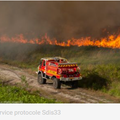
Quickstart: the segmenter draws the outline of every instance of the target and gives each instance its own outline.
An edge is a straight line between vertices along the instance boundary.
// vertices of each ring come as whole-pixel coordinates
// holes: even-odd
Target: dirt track
[[[37,81],[37,74],[36,76],[31,74],[30,73],[28,70],[26,70],[11,66],[0,64],[0,79],[2,79],[2,81],[8,84],[18,85],[17,84],[17,83],[21,83],[21,76],[26,76],[26,79],[29,85],[29,89],[35,90],[39,90],[40,92],[40,96],[43,96],[47,98],[53,98],[59,101],[61,101],[67,103],[112,103],[119,102],[118,100],[114,99],[111,97],[109,97],[100,93],[87,90],[79,88],[75,89],[72,89],[68,86],[62,85],[61,89],[57,90],[53,88],[52,83],[53,82],[49,80],[48,79],[47,84],[43,85],[39,85]]]

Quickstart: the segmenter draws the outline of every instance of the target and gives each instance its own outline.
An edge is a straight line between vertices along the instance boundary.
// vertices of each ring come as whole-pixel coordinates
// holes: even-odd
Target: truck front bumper
[[[60,81],[74,81],[81,80],[82,79],[81,75],[80,77],[71,77],[67,78],[63,77],[60,78]]]

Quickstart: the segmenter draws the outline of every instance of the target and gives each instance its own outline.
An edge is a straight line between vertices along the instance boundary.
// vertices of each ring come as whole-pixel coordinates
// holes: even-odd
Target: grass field
[[[77,62],[81,69],[81,71],[83,78],[84,79],[79,82],[79,87],[80,87],[88,89],[97,90],[104,92],[113,96],[120,97],[120,49],[101,48],[97,47],[88,46],[84,47],[70,46],[72,47],[51,46],[53,45],[42,45],[20,44],[13,44],[5,43],[0,45],[0,61],[4,63],[14,65],[23,68],[30,68],[34,71],[36,71],[39,63],[40,58],[45,57],[50,57],[59,56],[67,58],[69,61],[73,62]]]
[[[0,103],[55,103],[57,102],[53,99],[47,99],[43,97],[40,97],[37,91],[35,92],[33,92],[31,93],[22,88],[14,86],[6,85],[2,85],[4,84],[0,83]]]

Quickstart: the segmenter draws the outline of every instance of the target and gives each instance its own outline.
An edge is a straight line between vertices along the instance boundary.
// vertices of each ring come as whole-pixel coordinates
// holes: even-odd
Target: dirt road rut
[[[62,85],[61,89],[54,89],[52,85],[52,81],[48,80],[47,83],[48,84],[40,85],[38,84],[37,79],[37,74],[36,76],[31,74],[24,69],[20,69],[20,68],[7,65],[0,64],[0,79],[8,84],[18,85],[17,84],[17,83],[21,83],[21,76],[25,76],[26,78],[27,83],[28,81],[29,88],[40,91],[40,96],[43,96],[47,98],[53,98],[59,101],[61,101],[67,103],[112,103],[117,102],[112,99],[110,99],[108,100],[105,96],[100,94],[98,95],[97,96],[95,92],[91,92],[87,90],[81,88],[73,89],[72,89],[68,86]]]

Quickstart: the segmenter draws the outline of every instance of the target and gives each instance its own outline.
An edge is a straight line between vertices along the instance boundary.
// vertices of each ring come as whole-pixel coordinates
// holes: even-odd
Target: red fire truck
[[[61,83],[65,83],[70,82],[72,86],[73,87],[77,87],[78,83],[78,81],[82,79],[80,72],[80,68],[78,67],[76,63],[72,63],[68,62],[65,58],[59,57],[52,57],[50,58],[41,58],[40,63],[38,67],[38,83],[41,84],[45,84],[47,79],[52,79],[53,81],[53,87],[56,89],[60,89],[61,87]]]

